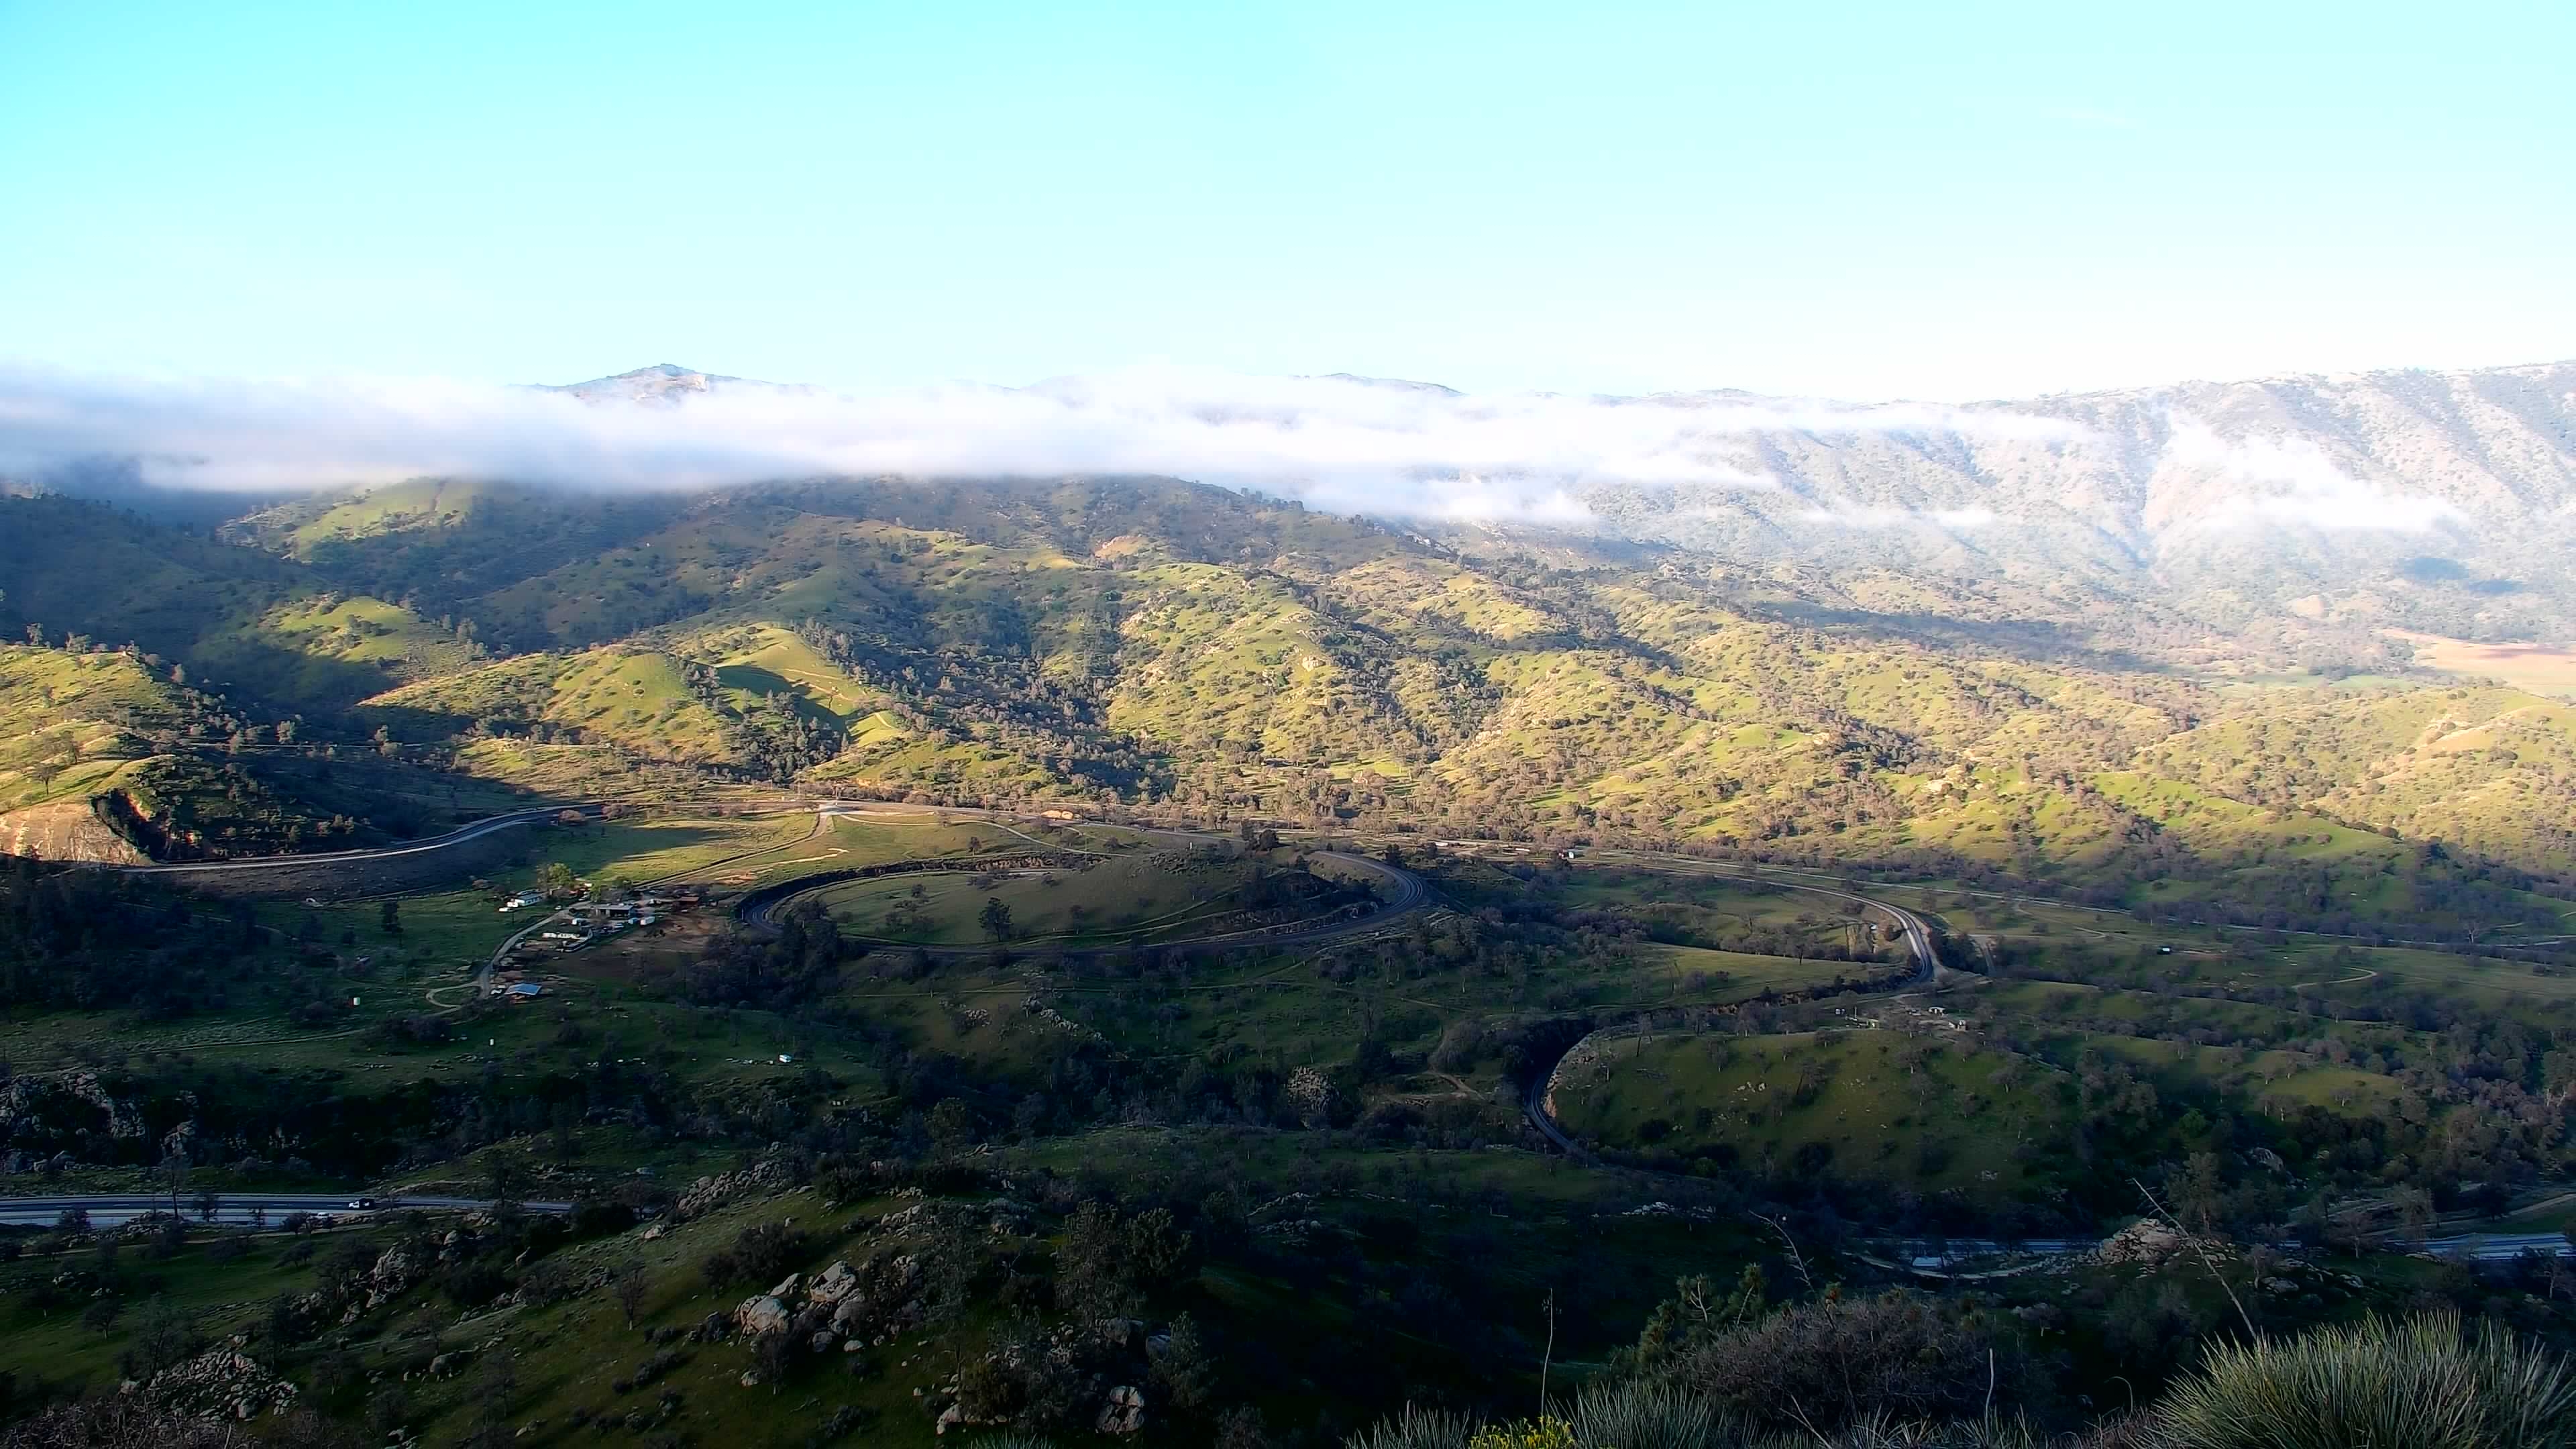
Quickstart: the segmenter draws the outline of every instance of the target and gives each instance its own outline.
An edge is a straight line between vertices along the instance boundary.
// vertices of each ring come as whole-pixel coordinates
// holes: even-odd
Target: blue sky
[[[1489,390],[1698,388],[1953,399],[2294,370],[2524,362],[2576,354],[2576,112],[2566,93],[2576,5],[1780,6],[1257,4],[1138,6],[663,4],[216,5],[0,2],[0,358],[77,371],[568,381],[655,361],[859,389],[963,378],[1006,383],[1160,363],[1265,374],[1353,371]]]

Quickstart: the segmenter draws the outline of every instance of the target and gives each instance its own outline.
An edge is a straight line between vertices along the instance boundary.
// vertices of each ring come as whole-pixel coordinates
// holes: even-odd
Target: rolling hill
[[[2461,684],[2391,659],[2372,677],[2252,675],[2245,650],[2174,626],[2224,663],[2157,646],[2154,623],[2080,631],[2014,615],[1931,612],[1959,599],[1928,574],[1882,609],[1802,603],[1800,577],[1693,553],[1559,537],[1539,549],[1488,536],[1473,545],[1202,484],[1122,479],[822,481],[619,501],[495,484],[419,483],[260,508],[206,537],[64,498],[13,499],[11,538],[59,541],[9,559],[5,622],[137,642],[196,680],[213,669],[231,706],[404,764],[542,790],[581,790],[642,767],[930,799],[1166,804],[1205,814],[1550,838],[1654,841],[1819,863],[1866,862],[2035,882],[2108,900],[2204,901],[2320,921],[2570,878],[2576,751],[2567,705],[2502,686]],[[68,558],[138,559],[134,581],[76,591]],[[2362,875],[2440,873],[2428,889],[2359,889]]]

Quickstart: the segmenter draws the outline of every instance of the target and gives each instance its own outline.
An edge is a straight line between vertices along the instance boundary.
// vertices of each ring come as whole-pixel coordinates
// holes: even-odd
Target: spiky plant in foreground
[[[2373,1317],[2351,1326],[2324,1328],[2293,1338],[2220,1346],[2152,1410],[2154,1437],[2174,1449],[2550,1449],[2576,1444],[2576,1387],[2566,1359],[2496,1331],[2464,1336],[2458,1314],[2446,1311],[2399,1324]]]
[[[2039,1433],[2025,1418],[1990,1418],[1941,1422],[1894,1419],[1883,1414],[1872,1414],[1852,1424],[1828,1441],[1835,1449],[2040,1449],[2057,1442]],[[1782,1445],[1801,1442],[1784,1438]]]
[[[1344,1449],[1464,1449],[1478,1424],[1465,1413],[1425,1409],[1409,1404],[1398,1415],[1381,1420],[1347,1440]]]
[[[1708,1398],[1666,1383],[1631,1381],[1610,1385],[1587,1385],[1575,1398],[1568,1417],[1574,1438],[1586,1449],[1704,1449],[1741,1442],[1743,1431]]]

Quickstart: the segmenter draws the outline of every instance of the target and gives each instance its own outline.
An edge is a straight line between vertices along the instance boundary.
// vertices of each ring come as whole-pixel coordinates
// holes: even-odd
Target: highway
[[[438,836],[396,846],[331,852],[251,857],[227,860],[114,867],[123,873],[143,876],[251,871],[388,859],[449,848],[495,832],[552,820],[567,808],[584,808],[552,805],[486,818]]]
[[[330,852],[271,855],[220,860],[106,867],[126,874],[142,876],[250,872],[390,859],[447,849],[498,831],[550,822],[569,809],[595,819],[604,807],[669,808],[697,805],[763,809],[812,808],[812,802],[801,799],[746,799],[724,798],[700,801],[678,800],[646,801],[561,801],[476,820],[440,835],[397,845]]]
[[[258,1192],[219,1193],[213,1222],[233,1226],[275,1225],[289,1214],[300,1212],[338,1216],[412,1208],[447,1211],[468,1211],[492,1208],[493,1200],[437,1196],[379,1196],[354,1192],[335,1194],[301,1194]],[[172,1199],[166,1194],[90,1194],[0,1197],[0,1225],[52,1227],[65,1211],[85,1211],[92,1227],[115,1227],[154,1213],[168,1213]],[[570,1203],[529,1201],[518,1204],[526,1211],[553,1214],[569,1212]],[[180,1214],[191,1223],[202,1222],[194,1193],[180,1193]],[[373,1201],[374,1207],[362,1210],[351,1205],[363,1199]]]
[[[1257,928],[1192,937],[1163,939],[1147,943],[1156,948],[1237,944],[1289,947],[1309,945],[1383,928],[1389,922],[1424,907],[1430,898],[1427,886],[1413,873],[1360,854],[1337,851],[1313,851],[1314,859],[1330,861],[1379,880],[1386,894],[1380,908],[1366,915],[1306,928],[1278,929]],[[765,925],[785,905],[809,892],[800,890],[766,901],[743,916],[748,924]],[[990,953],[992,945],[927,945],[914,948],[940,958],[970,958]],[[1160,829],[1154,833],[1199,844],[1221,843],[1221,837],[1191,835]],[[1098,955],[1126,948],[1120,944],[1069,949],[1066,955]],[[1014,943],[1017,949],[1046,949],[1045,941]],[[837,879],[810,888],[819,892],[848,882]],[[885,949],[902,949],[903,943],[872,942]]]

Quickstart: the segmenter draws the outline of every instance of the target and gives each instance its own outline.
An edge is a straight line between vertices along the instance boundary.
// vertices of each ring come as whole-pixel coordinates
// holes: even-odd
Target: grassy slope
[[[2044,1186],[2033,1155],[2063,1151],[2073,1095],[2066,1077],[2048,1066],[1943,1033],[1923,1038],[1882,1030],[1740,1038],[1663,1038],[1612,1044],[1595,1071],[1569,1071],[1554,1096],[1558,1115],[1571,1132],[1628,1147],[1656,1145],[1677,1153],[1731,1149],[1735,1160],[1776,1173],[1796,1171],[1801,1148],[1809,1152],[1807,1172],[1822,1170],[1926,1193],[1953,1190],[1976,1200],[1996,1200]]]
[[[516,733],[538,724],[579,732],[579,739],[617,745],[640,760],[703,763],[727,759],[726,718],[697,695],[686,678],[684,661],[660,652],[607,646],[566,657],[522,656],[446,678],[386,691],[364,702],[369,713],[396,721],[426,716],[440,728],[455,728],[470,720],[490,720]]]
[[[2576,841],[2559,821],[2576,800],[2576,711],[2502,688],[2216,691],[2164,675],[1969,646],[1953,635],[1801,628],[1727,605],[1694,582],[1591,561],[1577,574],[1454,556],[1383,531],[1205,490],[1154,484],[924,489],[857,483],[634,508],[429,483],[277,510],[244,530],[376,597],[410,596],[535,653],[374,695],[380,710],[416,709],[422,738],[480,711],[571,730],[642,760],[743,765],[747,722],[780,706],[839,744],[813,778],[883,791],[1039,797],[1159,789],[1297,820],[1355,807],[1574,831],[1607,827],[1846,858],[1928,849],[2044,877],[2169,876],[2178,849],[2203,881],[2334,857],[2364,875],[2396,852],[2335,818],[2558,871],[2576,866]],[[220,564],[256,607],[226,606],[273,655],[225,663],[317,698],[360,678],[450,670],[468,646],[453,634],[356,595],[325,610],[248,549],[181,550],[198,573]],[[602,781],[612,771],[474,744],[475,764],[523,780]],[[682,661],[715,671],[704,700],[675,677]]]
[[[78,654],[18,645],[0,645],[0,809],[106,792],[134,775],[134,763],[160,752],[148,734],[180,728],[189,714],[184,694],[135,657],[119,653]],[[48,780],[42,767],[49,762],[60,771]]]
[[[351,593],[288,560],[152,523],[103,507],[58,498],[0,499],[0,578],[12,635],[23,620],[43,627],[50,639],[76,633],[108,645],[128,642],[185,664],[195,683],[294,709],[336,710],[391,683],[459,667],[472,656],[472,646],[397,605]]]

